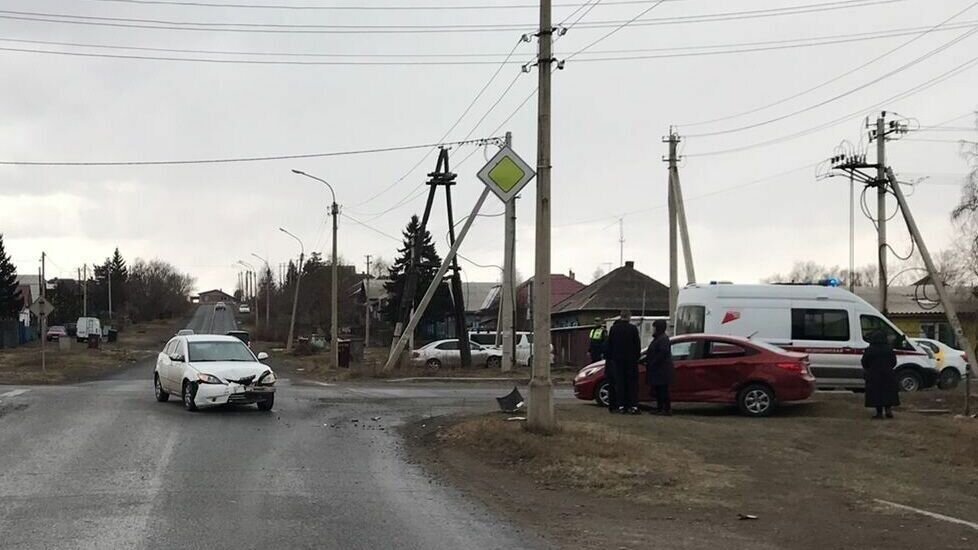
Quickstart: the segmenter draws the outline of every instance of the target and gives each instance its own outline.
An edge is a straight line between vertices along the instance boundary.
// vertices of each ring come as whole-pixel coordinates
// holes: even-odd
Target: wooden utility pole
[[[501,341],[503,353],[501,364],[501,371],[506,372],[511,371],[516,367],[514,322],[515,318],[515,288],[514,273],[515,251],[516,215],[516,197],[505,203],[504,255],[500,302],[500,308],[501,326],[497,327],[497,333],[501,333]],[[505,132],[505,143],[508,148],[512,146],[512,132]]]
[[[535,256],[535,269],[533,285],[533,322],[534,330],[532,375],[529,390],[527,425],[530,430],[546,433],[552,432],[556,427],[553,400],[553,388],[550,374],[551,304],[551,78],[553,35],[551,0],[541,0],[538,37],[538,115],[537,174]]]
[[[370,275],[371,255],[365,255],[366,261],[366,277],[364,285],[365,303],[365,318],[364,341],[364,348],[369,348],[370,320],[371,315],[370,298]]]

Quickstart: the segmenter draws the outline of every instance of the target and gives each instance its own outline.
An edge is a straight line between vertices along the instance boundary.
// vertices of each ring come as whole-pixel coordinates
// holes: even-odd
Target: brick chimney
[[[630,269],[634,269],[634,261],[626,261],[625,263],[625,267]]]
[[[569,270],[569,272],[568,277],[572,280],[576,280],[576,275],[574,271],[573,270]]]

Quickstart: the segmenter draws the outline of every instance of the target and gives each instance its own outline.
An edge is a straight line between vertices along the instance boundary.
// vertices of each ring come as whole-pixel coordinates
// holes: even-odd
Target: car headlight
[[[592,367],[587,367],[581,370],[578,374],[576,378],[578,379],[582,379],[590,377],[602,369],[598,366],[594,366]]]
[[[269,370],[260,376],[256,384],[268,385],[272,385],[276,382],[276,378],[273,371]]]
[[[221,380],[215,376],[208,374],[198,373],[197,378],[199,383],[210,384],[224,384]]]

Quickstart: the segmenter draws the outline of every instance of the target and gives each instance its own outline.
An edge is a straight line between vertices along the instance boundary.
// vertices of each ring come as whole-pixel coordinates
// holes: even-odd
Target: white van
[[[861,354],[868,345],[866,338],[875,331],[883,331],[896,350],[898,362],[896,367],[902,391],[914,391],[934,385],[939,377],[936,366],[928,353],[908,340],[906,336],[870,304],[844,289],[832,286],[806,285],[745,285],[723,284],[692,284],[680,291],[677,303],[675,334],[702,333],[733,335],[759,339],[786,349],[809,354],[812,372],[820,388],[860,389],[864,387]]]
[[[76,334],[76,338],[78,342],[84,342],[88,340],[89,335],[97,335],[101,340],[102,332],[100,321],[97,317],[79,317],[77,321]]]
[[[515,358],[517,365],[529,366],[531,363],[533,348],[533,332],[516,332],[515,354]],[[497,345],[496,342],[497,335],[496,331],[470,331],[469,336],[471,340],[481,345],[496,349],[502,349],[501,344]],[[551,363],[553,363],[553,347],[551,344]]]

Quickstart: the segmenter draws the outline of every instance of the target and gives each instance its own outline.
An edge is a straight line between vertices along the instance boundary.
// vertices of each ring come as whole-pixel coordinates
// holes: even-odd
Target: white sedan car
[[[461,366],[461,354],[458,339],[448,339],[433,342],[413,351],[411,357],[411,363],[417,366],[424,366],[430,369],[437,369],[443,366]],[[502,350],[482,346],[474,342],[470,342],[471,357],[473,366],[482,366],[490,368],[498,368],[501,362]]]
[[[154,375],[156,401],[165,402],[173,394],[181,397],[185,408],[192,412],[199,408],[227,404],[247,404],[256,403],[260,410],[267,411],[273,409],[276,379],[272,370],[261,362],[269,357],[264,351],[256,356],[241,340],[233,336],[213,335],[174,336],[166,345],[158,357]]]
[[[934,355],[936,366],[939,372],[938,386],[943,389],[955,388],[968,371],[968,367],[965,352],[951,347],[944,343],[937,340],[924,338],[910,338],[914,343],[931,351]]]

